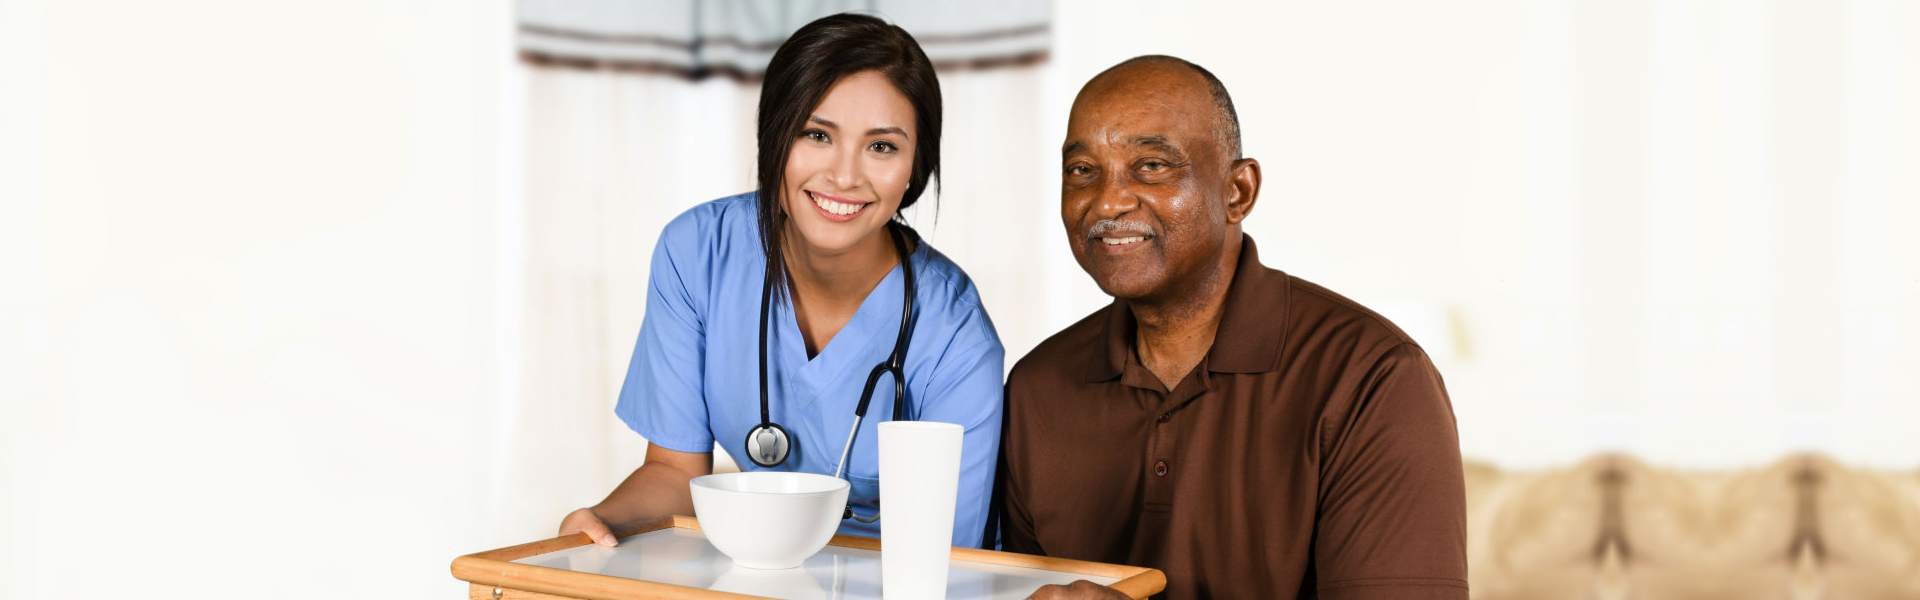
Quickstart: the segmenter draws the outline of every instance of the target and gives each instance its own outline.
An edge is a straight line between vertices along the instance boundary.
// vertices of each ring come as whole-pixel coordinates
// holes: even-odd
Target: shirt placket
[[[1148,506],[1170,507],[1174,500],[1176,476],[1196,465],[1184,464],[1181,450],[1187,428],[1182,417],[1183,409],[1205,390],[1204,381],[1188,381],[1177,387],[1173,392],[1166,394],[1152,418],[1148,448],[1145,502]]]
[[[1175,453],[1180,438],[1179,429],[1173,422],[1174,415],[1162,408],[1160,413],[1154,417],[1150,430],[1145,479],[1147,483],[1143,501],[1151,507],[1170,507],[1173,500],[1173,469],[1180,464]]]

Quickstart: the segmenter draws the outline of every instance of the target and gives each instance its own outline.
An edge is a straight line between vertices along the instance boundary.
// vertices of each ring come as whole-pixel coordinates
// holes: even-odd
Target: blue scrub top
[[[711,453],[716,440],[729,455],[742,456],[747,433],[759,423],[759,322],[766,261],[758,228],[755,192],[710,201],[686,211],[666,226],[653,253],[645,317],[616,409],[617,416],[652,444],[680,452]],[[922,240],[911,256],[916,273],[916,312],[905,362],[907,415],[914,420],[954,423],[965,427],[952,544],[979,547],[999,451],[1002,406],[1004,350],[969,278],[957,265]],[[851,319],[812,360],[808,359],[790,299],[773,304],[768,327],[768,394],[771,419],[789,431],[793,446],[787,461],[774,469],[832,475],[853,422],[856,405],[869,372],[892,352],[900,325],[904,279],[897,265],[865,299]],[[875,512],[879,493],[877,423],[892,419],[893,385],[890,377],[882,377],[848,458],[849,498],[856,514],[868,518]],[[885,519],[870,524],[844,520],[839,532],[877,537]],[[768,470],[740,460],[742,470]]]

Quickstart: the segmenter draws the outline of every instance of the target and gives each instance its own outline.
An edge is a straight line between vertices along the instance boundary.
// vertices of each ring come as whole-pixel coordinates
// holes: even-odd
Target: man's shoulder
[[[1104,334],[1112,305],[1108,304],[1098,309],[1039,343],[1016,363],[1008,376],[1009,387],[1020,387],[1044,381],[1058,381],[1062,376],[1079,377],[1083,375],[1096,345],[1104,340]]]
[[[1320,285],[1298,277],[1282,275],[1287,278],[1289,305],[1288,314],[1290,337],[1305,342],[1319,340],[1323,343],[1335,343],[1380,350],[1403,344],[1419,345],[1392,321],[1360,303]]]

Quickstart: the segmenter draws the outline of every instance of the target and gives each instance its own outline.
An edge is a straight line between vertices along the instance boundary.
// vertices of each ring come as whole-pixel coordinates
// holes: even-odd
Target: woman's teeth
[[[1115,245],[1122,245],[1142,241],[1146,239],[1145,236],[1132,236],[1134,237],[1116,238],[1102,238],[1105,243],[1110,246]]]
[[[849,215],[860,211],[866,204],[857,204],[843,203],[829,200],[819,196],[810,194],[810,196],[819,207],[828,212],[839,215]]]

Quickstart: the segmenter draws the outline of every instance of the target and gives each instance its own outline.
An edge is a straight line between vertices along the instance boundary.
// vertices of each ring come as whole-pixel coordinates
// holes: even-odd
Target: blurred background
[[[549,537],[566,511],[596,502],[639,463],[645,444],[611,414],[642,314],[648,256],[661,226],[688,206],[751,188],[757,72],[786,33],[821,13],[873,11],[914,32],[940,67],[947,111],[944,182],[910,220],[972,275],[1012,359],[1107,300],[1070,258],[1058,218],[1057,150],[1077,87],[1110,64],[1144,53],[1179,55],[1213,70],[1231,90],[1265,187],[1247,226],[1266,263],[1375,307],[1424,344],[1447,379],[1479,512],[1504,488],[1619,504],[1584,473],[1661,472],[1700,480],[1679,496],[1717,506],[1775,506],[1711,493],[1734,474],[1867,473],[1881,507],[1841,525],[1899,535],[1872,545],[1891,573],[1920,573],[1920,234],[1920,3],[1897,0],[1181,2],[836,2],[600,0],[0,1],[0,597],[73,598],[127,595],[462,597],[446,567],[454,556]],[[1587,536],[1585,528],[1516,520],[1507,534]],[[1505,589],[1481,576],[1501,571],[1476,548],[1475,596]],[[1788,504],[1752,522],[1802,527]]]

